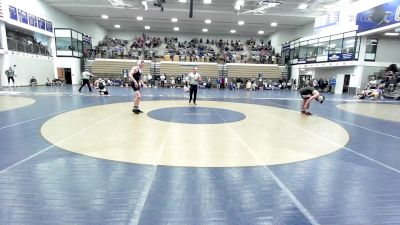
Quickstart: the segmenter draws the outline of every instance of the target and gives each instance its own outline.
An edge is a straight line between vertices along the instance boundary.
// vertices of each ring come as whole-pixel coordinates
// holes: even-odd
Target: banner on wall
[[[339,23],[339,18],[340,12],[338,11],[327,11],[329,12],[325,15],[321,16],[315,18],[314,26],[314,30],[317,30],[331,26],[336,25]]]
[[[332,62],[341,61],[354,60],[354,53],[339,53],[335,54],[329,54],[328,57],[328,61]]]
[[[29,16],[29,25],[35,27],[37,27],[37,20],[36,16],[35,16],[31,14],[29,14],[28,18]]]
[[[46,30],[45,25],[45,20],[41,18],[38,17],[37,19],[38,21],[38,28],[43,29],[41,30]]]
[[[26,12],[22,10],[18,9],[18,21],[24,23],[24,24],[28,24],[28,16],[27,12]]]
[[[358,33],[363,32],[383,27],[394,24],[400,22],[400,0],[392,0],[392,1],[375,7],[365,11],[357,14],[356,24],[358,25]]]
[[[51,21],[47,21],[39,17],[22,10],[10,5],[9,8],[10,19],[13,20],[18,21],[25,24],[47,31],[53,33],[53,25]]]
[[[92,38],[86,35],[84,35],[83,38],[83,43],[90,45],[92,44]]]
[[[46,20],[46,31],[51,32],[53,32],[53,29],[52,22]]]
[[[9,6],[10,19],[15,20],[17,21],[18,19],[17,13],[17,9],[15,7],[11,6]]]

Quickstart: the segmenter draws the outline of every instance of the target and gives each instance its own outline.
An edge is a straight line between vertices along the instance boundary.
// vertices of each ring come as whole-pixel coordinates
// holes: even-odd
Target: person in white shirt
[[[370,81],[369,81],[367,85],[367,89],[375,89],[377,88],[377,84],[378,84],[376,79],[375,81],[375,77],[372,77]]]
[[[92,92],[91,87],[89,81],[93,76],[88,70],[89,69],[85,69],[85,70],[82,74],[82,81],[83,79],[81,87],[80,86],[79,91],[80,93],[82,89],[86,84],[88,87],[90,92]]]
[[[200,81],[202,80],[200,75],[201,74],[197,73],[198,68],[197,67],[193,67],[193,70],[188,76],[190,88],[190,98],[189,102],[190,104],[193,98],[193,102],[196,106],[197,90],[198,86]]]
[[[15,83],[16,71],[15,72],[16,65],[12,66],[14,67],[10,66],[8,70],[5,71],[6,77],[7,75],[8,83],[9,88],[10,86],[10,81],[14,82],[13,83],[14,88],[15,87]]]

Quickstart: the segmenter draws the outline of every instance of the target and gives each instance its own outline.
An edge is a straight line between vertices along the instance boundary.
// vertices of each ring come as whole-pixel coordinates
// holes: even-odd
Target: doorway
[[[71,68],[57,68],[58,78],[59,79],[63,81],[64,81],[65,84],[72,84],[72,79]]]
[[[307,86],[307,81],[310,80],[311,80],[311,75],[299,75],[298,88],[302,88]]]
[[[344,78],[343,87],[343,93],[349,93],[349,88],[350,78],[350,74],[345,74]]]

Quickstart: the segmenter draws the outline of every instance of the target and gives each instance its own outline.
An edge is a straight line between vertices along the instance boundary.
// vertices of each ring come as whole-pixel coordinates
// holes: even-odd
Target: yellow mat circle
[[[8,96],[0,96],[0,111],[3,111],[10,110],[27,106],[35,103],[36,101],[35,99],[22,97]]]
[[[398,104],[384,104],[364,103],[353,103],[349,104],[343,104],[337,105],[338,108],[343,110],[349,112],[361,115],[375,118],[380,119],[387,120],[391,121],[400,122],[400,105]]]
[[[220,108],[237,111],[246,115],[245,119],[237,122],[221,124],[187,124],[166,122],[153,119],[144,114],[136,115],[131,112],[132,103],[120,103],[90,107],[72,111],[59,115],[47,121],[42,127],[41,131],[43,136],[50,142],[66,150],[98,158],[142,164],[196,167],[231,167],[269,165],[295,162],[310,159],[331,153],[343,147],[349,141],[349,136],[345,129],[333,122],[317,116],[307,116],[295,111],[279,108],[249,104],[209,101],[200,101],[197,106]],[[157,109],[169,107],[189,107],[188,103],[184,101],[145,101],[140,104],[142,109],[147,112]]]

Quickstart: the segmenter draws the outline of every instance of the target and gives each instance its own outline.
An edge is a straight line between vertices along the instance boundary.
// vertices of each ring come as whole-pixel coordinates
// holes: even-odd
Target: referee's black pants
[[[190,101],[188,102],[191,102],[192,100],[193,99],[193,102],[196,103],[197,93],[197,91],[198,85],[190,84]],[[193,97],[195,98],[191,98]],[[194,96],[193,95],[194,93]]]
[[[88,86],[90,93],[92,91],[91,88],[89,81],[89,79],[83,79],[83,81],[81,87],[79,88],[79,92],[80,92],[82,88],[86,85]]]

